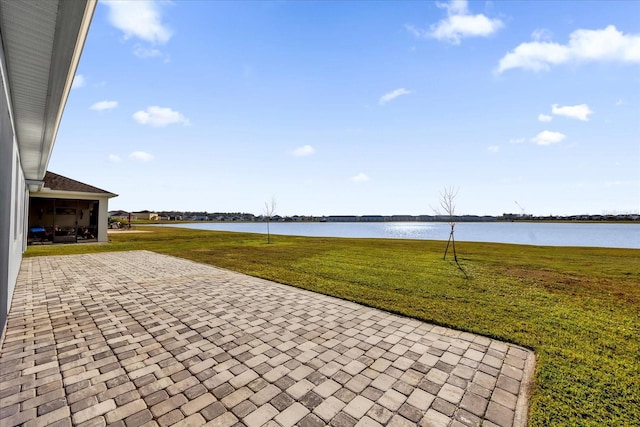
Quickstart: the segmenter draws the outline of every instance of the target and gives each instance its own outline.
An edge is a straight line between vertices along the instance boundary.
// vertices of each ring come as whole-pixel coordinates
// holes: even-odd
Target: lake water
[[[640,224],[596,223],[499,222],[463,223],[456,224],[455,237],[457,241],[491,242],[549,246],[576,246],[597,247],[640,248]],[[447,223],[435,222],[348,222],[344,223],[324,222],[270,222],[270,234],[325,237],[383,238],[430,240],[448,240],[450,227]],[[258,233],[267,234],[267,225],[263,222],[239,223],[229,222],[204,222],[198,223],[167,224],[167,225],[195,229]]]

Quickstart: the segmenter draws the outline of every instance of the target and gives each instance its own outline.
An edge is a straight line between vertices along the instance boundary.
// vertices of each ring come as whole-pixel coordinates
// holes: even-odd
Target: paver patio
[[[533,371],[534,353],[518,346],[417,321],[349,302],[194,262],[145,251],[30,258],[23,260],[0,353],[0,426],[58,426],[194,426],[207,424],[217,426],[469,426],[474,425],[493,426],[526,425],[527,392]]]

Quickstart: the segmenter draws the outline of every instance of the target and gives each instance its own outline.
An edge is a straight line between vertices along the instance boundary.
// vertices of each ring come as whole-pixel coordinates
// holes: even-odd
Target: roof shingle
[[[44,187],[48,188],[52,190],[92,193],[107,194],[114,194],[109,192],[87,184],[65,177],[49,171],[47,171],[44,178]]]

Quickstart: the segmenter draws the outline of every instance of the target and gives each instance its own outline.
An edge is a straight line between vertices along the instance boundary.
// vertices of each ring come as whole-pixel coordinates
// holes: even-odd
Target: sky
[[[634,213],[640,212],[640,1],[449,1],[334,1],[252,2],[228,1],[138,1],[102,1],[98,2],[49,165],[49,170],[119,195],[110,201],[109,209],[264,213],[266,202],[276,201],[276,215],[432,215],[446,187],[456,189],[456,214],[497,215],[512,213],[547,215]]]

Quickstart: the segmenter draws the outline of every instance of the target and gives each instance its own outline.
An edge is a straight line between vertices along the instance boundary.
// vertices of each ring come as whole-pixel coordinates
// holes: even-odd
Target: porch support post
[[[97,238],[99,242],[107,242],[108,240],[107,234],[108,222],[108,198],[100,198],[98,205],[98,233]]]

